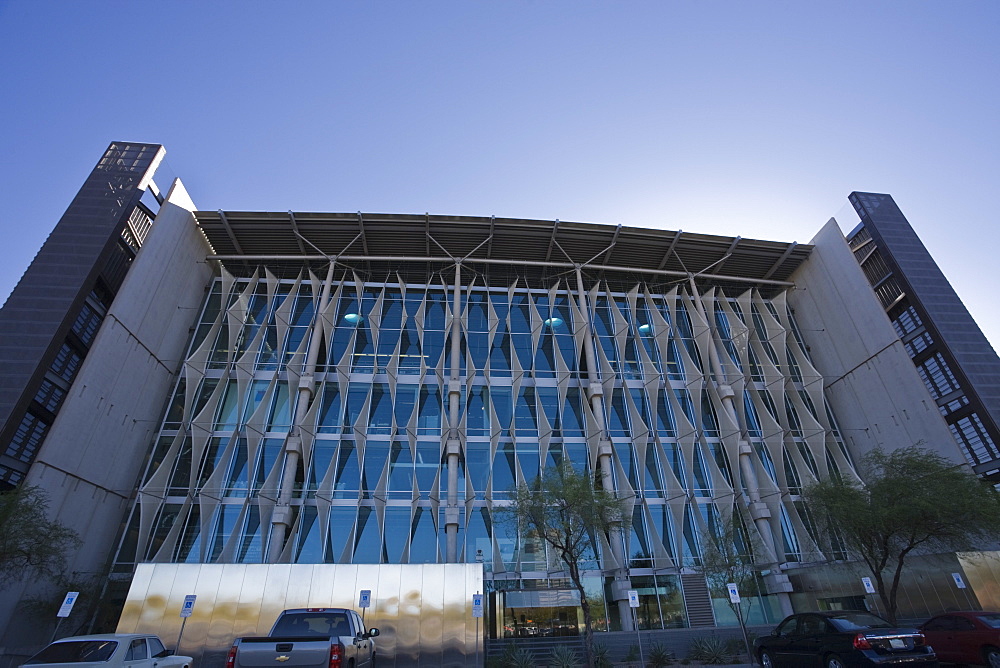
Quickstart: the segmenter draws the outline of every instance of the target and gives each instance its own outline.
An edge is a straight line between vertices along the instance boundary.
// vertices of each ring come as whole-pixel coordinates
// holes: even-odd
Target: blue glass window
[[[416,405],[419,392],[421,386],[414,384],[406,384],[400,383],[396,385],[396,394],[394,406],[394,417],[397,428],[401,429],[405,429],[409,423]]]
[[[241,509],[241,505],[221,504],[217,507],[216,516],[216,520],[207,561],[210,563],[215,562],[220,556],[227,540],[232,534],[236,526]]]
[[[705,435],[709,437],[720,437],[718,419],[710,396],[707,390],[702,390],[702,426]]]
[[[653,424],[650,415],[649,407],[646,395],[643,390],[636,388],[630,388],[629,391],[632,401],[640,416],[643,423],[642,426],[649,430],[652,430]],[[639,425],[632,425],[637,432],[639,429]]]
[[[282,455],[284,439],[266,438],[261,443],[255,469],[255,476],[253,487],[255,492],[259,491],[261,487],[270,475],[275,472],[276,468],[283,459]]]
[[[489,387],[480,385],[470,387],[468,391],[468,406],[466,420],[466,428],[468,436],[481,436],[489,434],[491,428],[489,416]]]
[[[689,393],[686,389],[680,388],[682,389],[673,389],[674,395],[680,406],[683,412],[692,426],[698,425],[698,421],[696,420],[694,406]]]
[[[608,404],[608,429],[612,437],[624,437],[630,435],[628,414],[625,406],[623,392],[621,388],[616,387]]]
[[[380,330],[384,331],[385,329],[397,330],[401,328],[402,324],[403,309],[402,304],[402,293],[397,289],[385,289],[384,294],[380,326]]]
[[[295,559],[295,563],[323,563],[323,550],[321,539],[320,523],[318,519],[317,508],[313,506],[304,506],[300,514],[299,539]]]
[[[545,387],[539,386],[535,388],[543,415],[550,426],[554,431],[553,435],[557,437],[560,435],[561,425],[558,390],[556,387]]]
[[[484,507],[476,507],[470,513],[467,524],[465,547],[465,561],[474,564],[477,560],[477,553],[482,556],[483,562],[488,565],[487,570],[492,570],[491,566],[493,562],[492,535],[492,526],[488,509]]]
[[[279,381],[275,390],[270,413],[267,430],[275,432],[287,432],[290,426],[291,418],[291,400],[289,394],[289,390],[287,381]]]
[[[341,405],[339,388],[336,383],[330,382],[324,384],[318,419],[318,433],[339,433],[341,425]]]
[[[319,486],[331,466],[338,445],[336,441],[320,440],[316,440],[314,443],[307,483],[308,496],[312,498],[319,489]]]
[[[482,371],[489,366],[489,334],[481,332],[469,332],[465,341],[472,365],[477,371],[476,375],[483,375]]]
[[[482,292],[475,291],[469,294],[467,304],[467,320],[466,325],[469,332],[478,332],[483,333],[489,331],[489,321],[486,303],[488,298],[486,294]]]
[[[492,470],[492,486],[494,499],[513,489],[515,482],[514,471],[516,467],[515,462],[515,458],[514,443],[508,442],[498,447],[494,458]]]
[[[414,465],[418,488],[422,497],[426,498],[429,494],[433,487],[434,480],[441,466],[440,443],[435,442],[418,441]]]
[[[657,412],[657,422],[656,426],[657,432],[660,436],[675,438],[677,432],[675,419],[672,407],[670,403],[669,398],[665,391],[661,391],[658,396],[656,404]]]
[[[712,489],[711,480],[707,463],[705,459],[701,444],[696,443],[694,447],[694,456],[693,461],[695,488],[693,491],[696,496],[712,497]]]
[[[672,559],[676,558],[676,554],[674,542],[673,525],[668,506],[663,504],[649,505],[653,521],[654,528],[659,535],[660,541]]]
[[[524,482],[529,482],[535,479],[539,475],[540,461],[539,447],[537,443],[517,443],[516,448],[517,456]]]
[[[501,376],[509,376],[511,371],[511,356],[510,347],[511,345],[509,333],[498,331],[494,337],[490,353],[490,359],[489,366],[492,375]]]
[[[438,562],[437,552],[436,529],[434,525],[432,511],[418,506],[414,511],[412,522],[409,534],[410,540],[410,550],[408,563],[414,564],[425,563],[434,563]]]
[[[357,498],[360,490],[360,470],[357,449],[352,441],[342,441],[340,446],[334,488],[334,498]]]
[[[492,402],[493,409],[501,427],[505,429],[509,428],[513,416],[513,412],[511,389],[509,386],[492,386],[489,395]]]
[[[381,551],[381,538],[375,512],[372,508],[364,506],[358,508],[357,527],[355,539],[353,563],[380,563]]]
[[[417,331],[415,322],[412,319],[407,322],[405,329],[401,330],[399,348],[400,354],[399,365],[398,369],[400,374],[409,375],[417,374],[420,372],[422,357],[419,341],[419,335]]]
[[[368,434],[389,434],[392,427],[393,417],[393,407],[388,383],[375,383],[372,387],[369,416]]]
[[[671,469],[678,481],[683,487],[687,488],[689,484],[687,477],[683,459],[678,445],[674,442],[668,442],[663,444],[664,451],[668,459]]]
[[[645,468],[645,483],[643,487],[646,497],[663,497],[664,484],[663,483],[656,452],[656,447],[654,443],[650,443],[646,445]]]
[[[362,498],[370,498],[376,490],[385,467],[389,452],[389,444],[384,441],[378,441],[368,440],[365,446],[362,473]]]
[[[631,568],[648,568],[652,567],[652,553],[645,525],[643,509],[642,503],[634,507],[631,530],[629,557]]]
[[[392,329],[381,329],[379,332],[376,352],[375,365],[375,373],[384,373],[391,362],[393,354],[399,342],[400,336],[400,330]]]
[[[330,510],[330,525],[328,534],[326,562],[337,562],[342,558],[349,537],[354,527],[357,516],[357,509],[352,506],[333,506]]]
[[[444,345],[444,335],[442,332],[428,331],[425,325],[425,332],[422,341],[422,349],[425,363],[428,368],[435,368],[439,361]]]
[[[490,471],[490,446],[489,442],[481,442],[471,441],[466,444],[465,451],[466,467],[473,486],[473,490],[479,495],[479,493],[485,493]]]
[[[263,554],[259,510],[256,504],[250,504],[247,508],[247,513],[236,559],[236,563],[261,563]]]
[[[233,459],[231,463],[225,486],[226,490],[226,496],[231,497],[247,497],[249,482],[248,478],[247,443],[246,438],[239,438],[234,451]]]
[[[571,387],[567,389],[565,406],[562,415],[562,427],[563,435],[567,437],[578,436],[583,436],[585,428],[585,420],[583,410],[581,392],[579,388],[575,387]]]
[[[239,400],[239,392],[237,380],[233,379],[228,381],[224,396],[219,405],[214,427],[215,431],[224,430],[232,430],[236,429],[238,422],[237,412]]]
[[[515,427],[518,434],[531,435],[537,435],[538,426],[536,417],[537,409],[535,401],[535,394],[534,387],[528,387],[522,386],[519,391],[515,412]]]
[[[441,397],[439,388],[435,385],[422,385],[420,395],[420,404],[418,422],[418,434],[425,434],[429,435],[440,434],[441,427],[442,411]]]
[[[390,494],[390,498],[409,498],[413,490],[414,476],[413,460],[409,444],[405,442],[395,441],[391,447],[388,487]]]
[[[381,563],[402,563],[402,556],[407,543],[410,532],[411,511],[409,506],[386,506],[385,511],[384,543],[381,558]]]
[[[426,295],[424,325],[424,330],[444,331],[446,324],[445,319],[445,303],[447,299],[446,294],[440,290],[429,290]]]

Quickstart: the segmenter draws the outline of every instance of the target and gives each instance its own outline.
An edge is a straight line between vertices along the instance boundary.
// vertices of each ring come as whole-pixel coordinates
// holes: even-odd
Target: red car
[[[941,662],[984,665],[994,668],[1000,668],[1000,612],[982,611],[965,611],[940,614],[928,620],[920,628],[926,638],[927,644],[931,646]]]

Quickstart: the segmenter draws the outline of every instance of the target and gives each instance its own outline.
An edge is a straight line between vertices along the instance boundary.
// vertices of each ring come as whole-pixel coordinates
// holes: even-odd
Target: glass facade
[[[822,381],[797,337],[782,292],[766,300],[754,288],[732,296],[715,287],[696,297],[676,285],[664,292],[638,282],[624,293],[598,280],[581,292],[573,282],[528,285],[523,278],[505,286],[453,285],[443,279],[420,284],[358,281],[354,275],[335,276],[329,284],[308,271],[295,280],[278,279],[261,267],[253,278],[236,278],[225,273],[213,283],[193,332],[190,348],[163,420],[117,560],[117,570],[127,572],[138,562],[239,563],[432,563],[481,561],[499,596],[561,570],[559,559],[540,542],[494,525],[493,509],[507,501],[511,488],[566,460],[582,471],[606,467],[615,490],[636,500],[632,519],[620,535],[597,537],[597,551],[585,568],[592,578],[596,609],[604,610],[602,572],[624,568],[644,594],[643,629],[687,625],[678,572],[699,563],[699,534],[709,522],[756,496],[772,511],[768,523],[782,562],[820,559],[797,500],[800,486],[831,469],[854,471],[823,399]],[[577,617],[564,610],[549,624],[563,628]],[[618,627],[614,609],[602,623]],[[507,627],[524,627],[512,612]]]

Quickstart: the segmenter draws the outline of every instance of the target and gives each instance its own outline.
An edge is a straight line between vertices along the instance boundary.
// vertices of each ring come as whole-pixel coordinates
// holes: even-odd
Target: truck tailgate
[[[327,667],[330,662],[330,647],[333,642],[339,642],[339,639],[310,637],[253,637],[240,639],[236,660],[236,668],[294,668]]]

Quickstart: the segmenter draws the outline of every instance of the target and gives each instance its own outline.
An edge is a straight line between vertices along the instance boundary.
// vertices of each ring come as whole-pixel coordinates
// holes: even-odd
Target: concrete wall
[[[104,576],[120,527],[154,437],[189,338],[189,330],[214,272],[204,259],[211,250],[190,213],[196,208],[178,179],[161,208],[148,237],[116,297],[73,386],[26,479],[26,484],[42,486],[50,496],[50,517],[76,530],[84,544],[69,560],[67,573]],[[63,595],[52,591],[50,583],[13,583],[0,597],[0,628],[5,628],[0,646],[10,647],[48,641],[53,631],[47,620],[11,614],[23,597]],[[75,612],[59,629],[63,632],[90,621]],[[82,597],[79,604],[83,611],[91,603]]]
[[[181,629],[180,610],[186,594],[198,596],[193,611],[184,628],[178,652],[195,657],[195,665],[222,665],[235,637],[266,635],[283,609],[310,607],[339,607],[357,609],[361,589],[371,590],[371,606],[365,612],[365,626],[378,628],[381,635],[375,639],[379,666],[474,666],[477,654],[483,660],[482,639],[485,629],[472,615],[472,594],[483,591],[483,567],[479,564],[139,564],[118,626],[118,633],[157,633],[168,647],[174,647]]]
[[[848,446],[857,458],[877,446],[890,450],[915,444],[937,451],[957,464],[965,461],[937,408],[851,252],[835,220],[831,219],[810,243],[815,246],[812,254],[791,277],[797,286],[788,297],[814,365],[824,375],[825,391]]]

